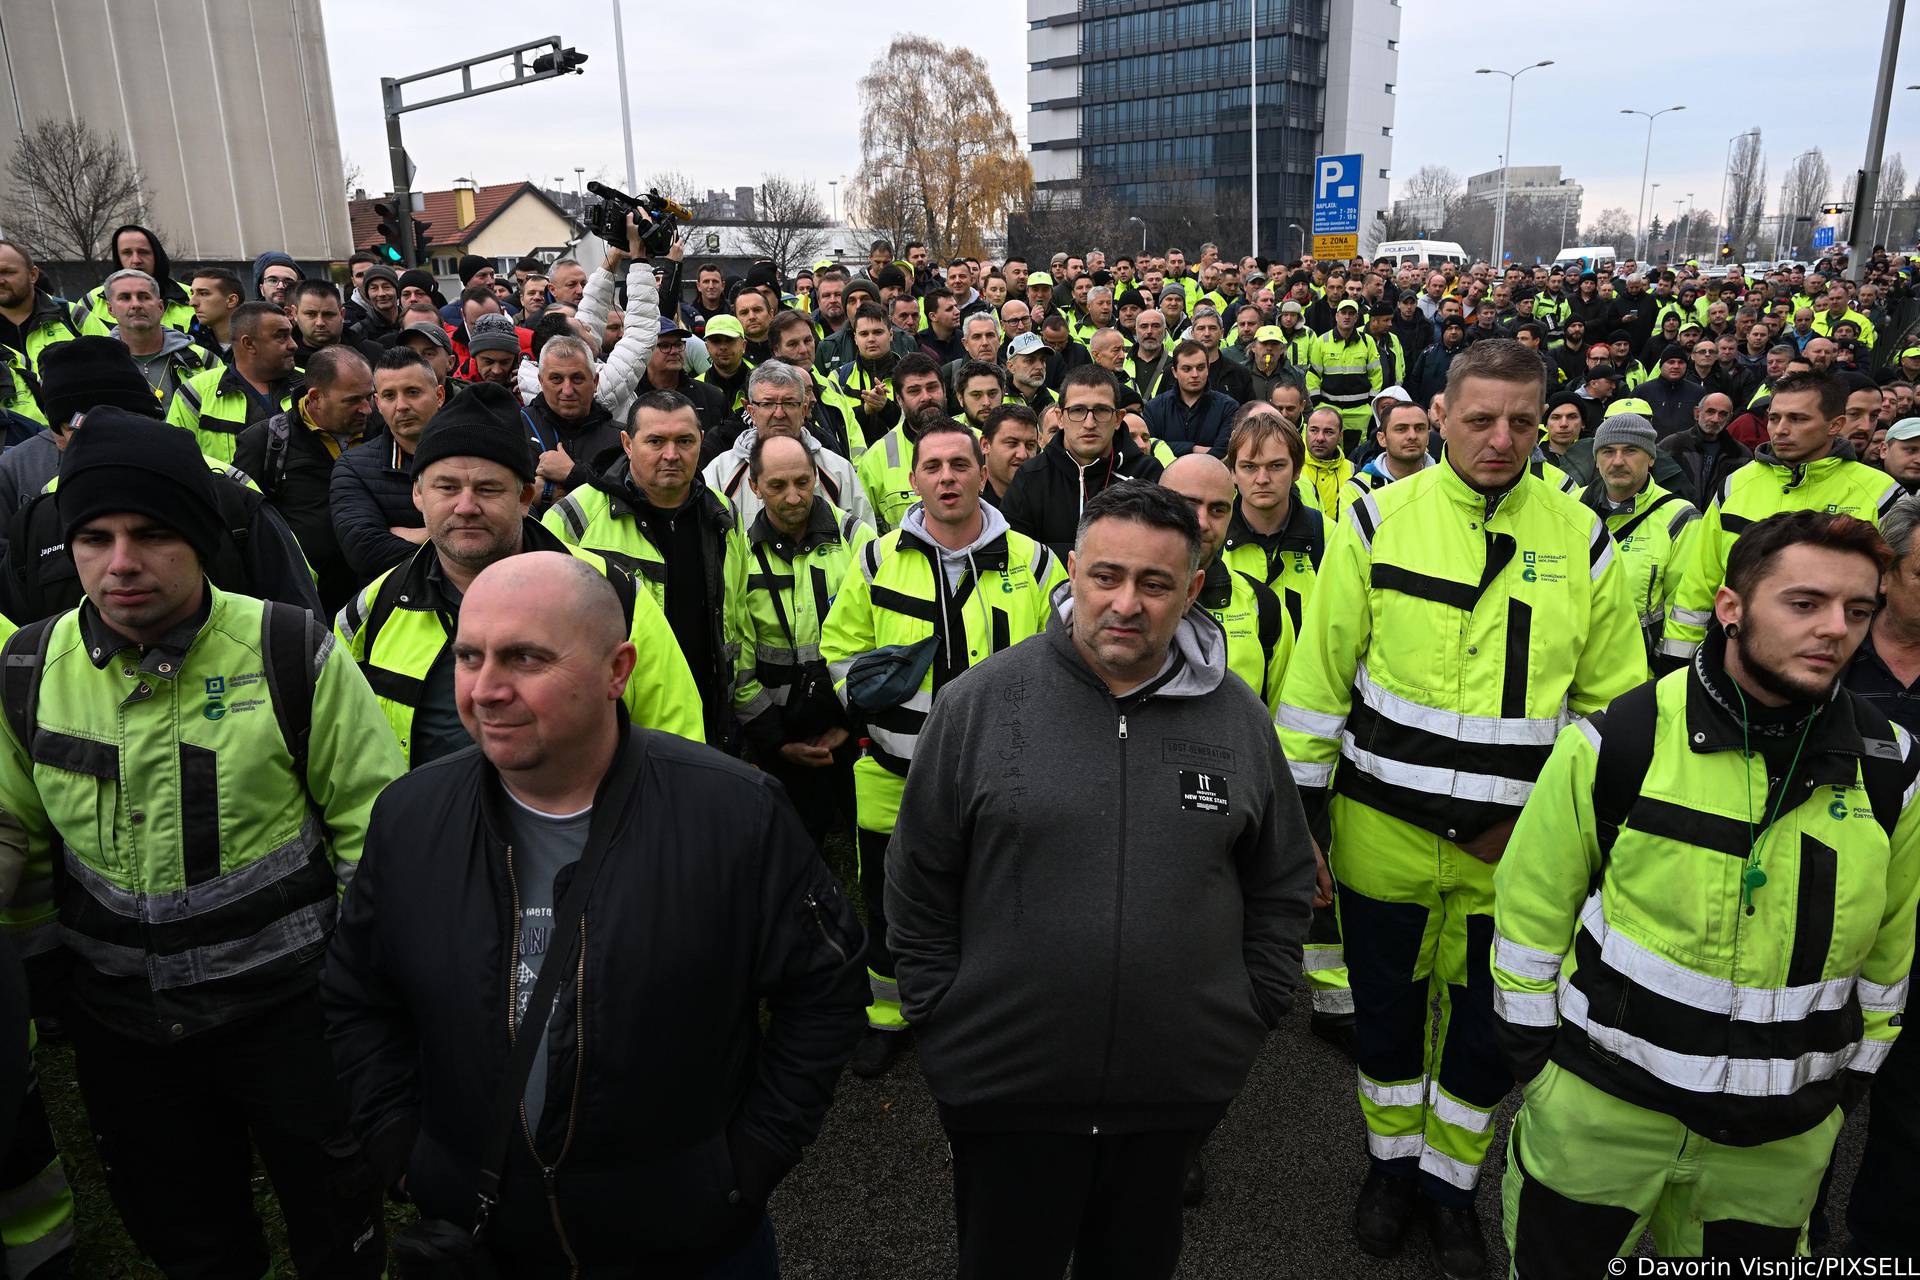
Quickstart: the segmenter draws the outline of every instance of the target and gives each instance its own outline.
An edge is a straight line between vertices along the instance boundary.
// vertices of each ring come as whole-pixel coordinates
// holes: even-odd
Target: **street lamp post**
[[[1730,183],[1731,157],[1734,144],[1743,138],[1760,134],[1759,128],[1753,128],[1736,135],[1729,140],[1726,160],[1723,170],[1723,189],[1718,211],[1723,235],[1730,246],[1738,229],[1728,225],[1727,197]]]
[[[838,221],[837,189],[839,184],[839,180],[829,180],[828,184],[830,188],[832,205],[832,220],[836,225]]]
[[[1300,257],[1304,260],[1306,247],[1306,231],[1297,223],[1289,223],[1287,228],[1300,233]]]
[[[1646,145],[1643,155],[1643,172],[1640,202],[1637,211],[1639,218],[1639,228],[1636,238],[1636,257],[1644,258],[1646,254],[1645,235],[1646,226],[1648,179],[1653,123],[1658,117],[1667,113],[1686,109],[1684,105],[1678,105],[1650,113],[1636,109],[1620,109],[1620,114],[1644,116],[1648,120]]]
[[[1131,224],[1139,224],[1141,233],[1141,244],[1140,253],[1144,257],[1147,251],[1147,229],[1143,219],[1137,216],[1129,216],[1126,221]]]
[[[1497,269],[1504,260],[1504,237],[1511,163],[1511,135],[1517,78],[1528,71],[1553,65],[1553,60],[1542,60],[1513,72],[1490,68],[1480,68],[1474,73],[1480,75],[1501,74],[1509,79],[1509,99],[1506,124],[1506,144],[1502,157],[1501,180],[1493,249],[1494,264]]]
[[[1250,254],[1257,257],[1259,252],[1258,144],[1257,139],[1258,112],[1257,105],[1258,80],[1257,71],[1257,56],[1258,0],[1250,2],[1249,49],[1250,151],[1249,181],[1250,185]]]

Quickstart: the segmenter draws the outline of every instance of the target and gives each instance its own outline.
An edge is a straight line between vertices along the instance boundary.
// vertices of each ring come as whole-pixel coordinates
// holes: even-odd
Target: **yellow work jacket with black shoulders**
[[[1305,504],[1297,485],[1291,493],[1286,520],[1272,536],[1258,534],[1245,520],[1241,501],[1237,496],[1219,557],[1231,568],[1248,575],[1279,594],[1288,613],[1293,630],[1298,634],[1325,549],[1325,521],[1319,511]]]
[[[1472,489],[1448,463],[1359,496],[1332,535],[1290,664],[1276,724],[1298,786],[1318,793],[1328,789],[1457,843],[1516,816],[1564,723],[1600,707],[1646,678],[1646,656],[1612,539],[1596,514],[1528,471],[1499,495]]]
[[[264,397],[253,390],[235,366],[213,366],[178,383],[166,413],[166,422],[194,432],[202,453],[228,463],[233,462],[239,433],[250,425],[290,410],[301,389],[301,370],[273,385]]]
[[[1660,649],[1663,660],[1684,661],[1697,649],[1712,619],[1713,599],[1725,576],[1728,558],[1733,545],[1751,524],[1781,512],[1811,510],[1850,515],[1879,525],[1906,491],[1886,473],[1853,460],[1850,447],[1836,441],[1835,451],[1811,462],[1788,464],[1776,460],[1770,443],[1759,446],[1753,459],[1727,475],[1689,537],[1682,559],[1678,583],[1671,598]]]
[[[1847,689],[1772,723],[1746,723],[1724,665],[1725,635],[1717,629],[1688,666],[1632,691],[1561,734],[1496,870],[1493,974],[1500,1043],[1523,1079],[1551,1060],[1619,1099],[1669,1115],[1721,1145],[1752,1146],[1805,1133],[1860,1096],[1892,1046],[1908,999],[1920,878],[1920,808],[1912,804],[1920,758],[1907,734]]]
[[[33,296],[33,309],[17,327],[22,347],[0,346],[0,405],[44,425],[47,421],[36,397],[41,357],[49,347],[81,335],[85,308],[57,297],[43,289],[37,289]]]
[[[19,902],[56,902],[62,943],[79,960],[72,993],[89,1013],[127,1035],[166,1045],[273,1008],[310,991],[342,891],[355,872],[374,799],[405,770],[364,681],[326,629],[305,611],[207,587],[199,612],[150,644],[137,644],[110,628],[89,601],[13,634],[5,650],[5,722],[0,728],[0,809],[21,824],[27,837],[28,868]]]
[[[990,656],[1044,630],[1050,610],[1049,593],[1066,579],[1062,564],[1046,545],[1009,529],[998,511],[982,504],[983,529],[956,586],[950,586],[941,562],[942,548],[926,533],[919,509],[909,511],[901,526],[869,543],[855,556],[822,629],[820,649],[844,705],[848,672],[856,658],[887,646],[912,645],[935,636],[934,659],[918,690],[899,707],[866,714],[863,753],[854,766],[860,827],[890,832],[921,729],[937,695],[952,680]]]
[[[341,610],[334,629],[347,652],[359,665],[408,761],[412,763],[414,718],[426,694],[429,673],[450,644],[457,628],[459,600],[440,571],[438,553],[430,541],[400,564],[377,577]],[[630,575],[591,550],[568,547],[530,517],[522,522],[521,551],[552,551],[572,554],[609,578],[630,615],[628,639],[635,645],[636,662],[622,697],[633,724],[705,742],[700,695],[668,621],[649,592],[637,588]]]
[[[816,494],[805,530],[795,539],[774,526],[763,509],[745,533],[746,562],[743,641],[733,695],[734,712],[746,727],[769,715],[777,721],[798,678],[807,665],[821,661],[821,639],[825,621],[856,556],[876,537],[871,527]],[[768,733],[761,740],[777,744],[782,738]]]
[[[1254,576],[1229,567],[1220,557],[1209,563],[1198,604],[1226,633],[1228,667],[1243,679],[1267,707],[1269,714],[1276,710],[1287,664],[1295,643],[1295,626],[1278,592],[1257,580]]]

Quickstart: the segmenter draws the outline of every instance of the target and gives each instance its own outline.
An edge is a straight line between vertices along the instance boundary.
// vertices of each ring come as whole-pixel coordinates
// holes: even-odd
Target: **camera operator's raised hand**
[[[644,220],[646,230],[650,230],[653,225],[652,218],[643,219],[635,213],[628,213],[626,220],[628,247],[628,257],[639,260],[646,260],[649,256],[643,237],[645,232],[640,224]]]
[[[670,261],[677,263],[683,260],[686,252],[686,236],[676,236],[666,255]]]

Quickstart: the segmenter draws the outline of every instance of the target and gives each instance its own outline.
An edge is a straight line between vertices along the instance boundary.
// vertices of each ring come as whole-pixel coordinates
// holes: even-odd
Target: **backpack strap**
[[[1620,542],[1637,530],[1637,528],[1662,507],[1674,502],[1680,501],[1678,495],[1671,493],[1664,493],[1643,510],[1637,513],[1611,534],[1615,542]]]
[[[1599,737],[1592,801],[1600,852],[1604,863],[1639,794],[1654,754],[1658,712],[1657,681],[1649,680],[1615,699],[1605,710],[1589,717],[1590,735]]]
[[[286,474],[291,435],[291,423],[285,414],[277,414],[267,423],[266,434],[265,459],[262,476],[256,478],[263,492],[273,493]]]
[[[30,755],[37,732],[37,702],[52,628],[60,614],[29,623],[9,638],[0,654],[0,709],[20,746]]]
[[[310,612],[293,605],[263,600],[261,644],[276,719],[284,741],[294,761],[296,771],[305,779],[318,671],[333,643],[330,632],[316,650],[311,638],[313,622]]]
[[[1885,715],[1864,699],[1853,697],[1852,701],[1857,725],[1862,739],[1861,776],[1875,819],[1891,840],[1901,814],[1908,789],[1920,773],[1920,752],[1915,751],[1912,737],[1899,732]]]

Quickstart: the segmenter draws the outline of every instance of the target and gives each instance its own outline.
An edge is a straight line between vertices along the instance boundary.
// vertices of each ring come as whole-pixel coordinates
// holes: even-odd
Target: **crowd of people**
[[[23,967],[0,967],[0,1238],[11,1277],[69,1274],[74,1204],[31,1066],[41,1036],[67,1039],[114,1205],[136,1245],[170,1277],[259,1277],[271,1263],[250,1188],[256,1151],[279,1199],[299,1275],[770,1276],[779,1268],[768,1197],[819,1132],[842,1069],[873,1079],[914,1051],[950,1141],[962,1277],[1170,1277],[1206,1176],[1204,1145],[1289,1009],[1354,1061],[1369,1173],[1350,1193],[1357,1245],[1389,1258],[1418,1230],[1445,1277],[1486,1273],[1475,1195],[1502,1101],[1523,1090],[1506,1152],[1502,1231],[1519,1277],[1591,1276],[1650,1232],[1668,1256],[1913,1255],[1920,1046],[1901,1036],[1920,903],[1920,421],[1917,262],[1875,249],[1855,282],[1843,257],[1749,275],[1687,265],[1501,266],[1076,253],[938,262],[917,242],[797,273],[651,258],[635,224],[597,263],[462,259],[459,292],[359,253],[334,277],[271,252],[252,271],[179,270],[148,227],[114,234],[115,270],[78,301],[55,297],[22,247],[1,241],[0,922]],[[1836,1133],[1871,1091],[1867,1155],[1843,1224],[1824,1207]],[[846,837],[855,869],[843,885],[822,854]],[[419,1215],[388,1240],[387,1197]]]

